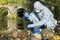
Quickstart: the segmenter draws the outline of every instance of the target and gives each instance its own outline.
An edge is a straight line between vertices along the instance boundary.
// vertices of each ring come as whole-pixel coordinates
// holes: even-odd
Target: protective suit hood
[[[38,1],[37,0],[34,4],[34,8],[37,9],[41,9],[39,10],[44,9],[45,6]]]

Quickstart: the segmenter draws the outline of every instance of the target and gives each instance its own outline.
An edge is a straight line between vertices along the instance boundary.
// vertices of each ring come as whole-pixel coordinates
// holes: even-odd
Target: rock
[[[60,36],[56,35],[54,37],[53,35],[53,40],[60,40]]]
[[[41,33],[43,36],[52,37],[53,37],[55,33],[51,31],[48,29],[43,29]]]
[[[41,34],[31,34],[31,40],[42,40],[42,38]]]

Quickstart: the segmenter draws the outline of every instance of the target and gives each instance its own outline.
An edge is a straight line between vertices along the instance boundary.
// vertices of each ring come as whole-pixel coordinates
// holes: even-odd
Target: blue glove
[[[34,24],[30,24],[26,27],[31,28],[35,27],[35,25]]]
[[[38,30],[34,30],[33,33],[36,34],[40,34],[40,30],[36,29]]]
[[[25,13],[24,15],[26,19],[29,19],[29,17],[28,13]]]
[[[38,30],[34,30],[33,33],[36,34],[40,34],[42,30],[43,29],[36,29]]]

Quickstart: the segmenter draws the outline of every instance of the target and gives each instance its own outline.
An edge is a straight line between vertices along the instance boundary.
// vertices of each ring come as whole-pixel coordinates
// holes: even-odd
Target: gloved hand
[[[34,24],[30,24],[26,27],[31,28],[35,27],[35,25]]]
[[[29,19],[29,17],[28,13],[25,13],[24,15],[26,19]]]
[[[42,30],[43,29],[36,29],[38,30],[34,30],[33,33],[36,34],[40,34]]]

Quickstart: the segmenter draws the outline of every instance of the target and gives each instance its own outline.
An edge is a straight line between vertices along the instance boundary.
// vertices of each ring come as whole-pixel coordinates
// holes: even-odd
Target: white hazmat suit
[[[35,14],[32,12],[29,14],[29,19],[31,22],[33,22],[34,25],[36,26],[34,27],[36,29],[39,28],[40,26],[45,25],[48,29],[54,29],[56,27],[57,24],[57,20],[56,19],[54,19],[54,16],[52,13],[46,6],[43,5],[38,1],[34,3],[34,8],[40,9],[40,12],[38,13],[39,19],[35,16]],[[36,10],[38,12],[38,10]],[[40,20],[39,20],[40,19]]]

